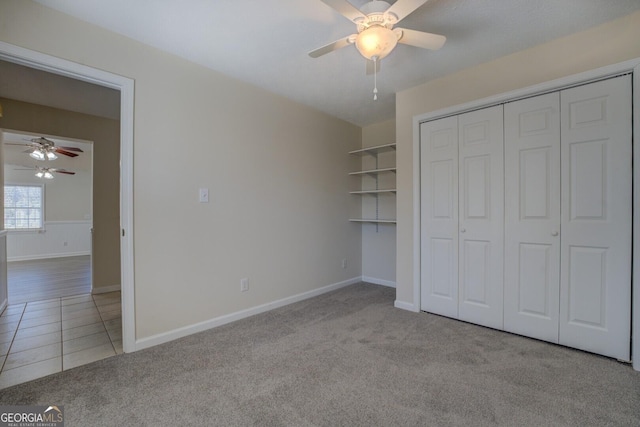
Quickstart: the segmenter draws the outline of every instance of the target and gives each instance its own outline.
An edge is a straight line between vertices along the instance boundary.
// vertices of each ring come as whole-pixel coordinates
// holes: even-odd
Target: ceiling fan
[[[392,28],[399,22],[429,0],[398,0],[392,5],[385,1],[379,0],[370,1],[358,9],[346,0],[320,0],[357,25],[357,34],[352,34],[308,53],[310,57],[315,58],[355,43],[357,50],[368,60],[372,60],[377,67],[377,62],[389,54],[395,47],[397,43],[401,43],[426,49],[436,50],[442,47],[446,40],[445,36],[402,28]]]
[[[25,146],[30,148],[26,152],[34,159],[43,161],[48,160],[54,160],[58,158],[57,154],[61,154],[70,157],[77,157],[79,153],[83,153],[82,149],[76,147],[60,146],[56,146],[54,142],[44,137],[27,139],[28,143],[22,143],[6,142],[5,144],[10,145]]]
[[[75,172],[74,172],[59,168],[53,168],[36,166],[32,167],[28,166],[20,165],[21,169],[14,169],[17,170],[36,170],[35,176],[39,178],[49,179],[53,179],[54,177],[53,173],[58,173],[71,175],[75,175]]]

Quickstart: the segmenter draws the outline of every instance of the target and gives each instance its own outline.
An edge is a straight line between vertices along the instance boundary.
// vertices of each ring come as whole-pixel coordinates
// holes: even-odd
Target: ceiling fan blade
[[[397,0],[394,4],[390,6],[386,13],[390,13],[396,16],[398,21],[403,19],[429,0]]]
[[[381,62],[382,61],[378,61],[366,60],[366,75],[370,75],[374,74],[374,69],[375,71],[376,72],[380,72]]]
[[[446,40],[445,36],[402,28],[396,28],[393,32],[402,32],[402,34],[399,38],[398,42],[401,43],[431,50],[438,50],[443,46]]]
[[[49,171],[57,173],[67,174],[71,175],[75,175],[75,172],[64,170],[66,169],[49,169]]]
[[[78,154],[64,150],[59,147],[55,147],[53,151],[54,151],[59,154],[65,155],[71,157],[77,157],[78,155]]]
[[[353,43],[354,36],[352,35],[336,41],[314,50],[309,52],[309,56],[313,58],[317,58],[321,56],[331,52],[347,46]]]
[[[68,151],[83,152],[83,150],[79,148],[75,147],[63,146],[57,146],[57,148],[61,148]]]
[[[23,146],[28,147],[33,145],[34,144],[26,143],[20,143],[8,142],[3,143],[6,145]]]
[[[366,19],[366,15],[365,15],[359,10],[349,2],[345,0],[320,0],[353,22],[360,20]]]

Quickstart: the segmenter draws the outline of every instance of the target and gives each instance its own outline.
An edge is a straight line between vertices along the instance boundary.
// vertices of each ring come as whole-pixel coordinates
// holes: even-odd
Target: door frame
[[[120,244],[121,260],[121,284],[123,347],[123,352],[132,352],[136,350],[135,321],[134,281],[133,200],[133,153],[134,131],[134,80],[129,78],[24,48],[0,41],[0,59],[52,73],[106,87],[120,91],[120,226],[122,235]]]
[[[526,98],[629,73],[633,73],[633,103],[636,107],[633,111],[633,126],[634,130],[632,143],[633,155],[632,163],[639,166],[633,168],[632,179],[633,188],[632,245],[632,287],[631,328],[632,332],[631,355],[633,369],[640,372],[640,131],[640,58],[630,60],[535,85],[423,114],[413,116],[413,241],[413,305],[402,303],[402,308],[417,312],[421,311],[420,300],[421,277],[420,252],[421,245],[420,214],[421,193],[420,184],[420,124],[424,122]],[[636,336],[634,341],[634,331]]]

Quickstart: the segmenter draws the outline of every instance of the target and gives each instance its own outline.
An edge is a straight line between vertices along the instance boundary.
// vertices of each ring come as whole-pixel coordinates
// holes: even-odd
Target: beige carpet
[[[64,405],[67,426],[180,425],[237,426],[401,426],[486,425],[533,426],[640,425],[640,374],[627,365],[605,358],[424,313],[410,313],[393,307],[395,290],[374,285],[358,284],[306,301],[133,354],[125,354],[22,385],[0,391],[0,403]]]

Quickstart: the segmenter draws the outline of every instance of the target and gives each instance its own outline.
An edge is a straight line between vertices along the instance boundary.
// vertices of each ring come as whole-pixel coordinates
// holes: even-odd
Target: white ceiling
[[[401,27],[445,35],[448,40],[441,50],[433,52],[401,44],[381,63],[382,68],[378,76],[378,101],[372,99],[373,77],[365,75],[365,61],[352,45],[314,60],[307,55],[309,51],[355,32],[355,25],[319,0],[36,0],[41,4],[179,56],[362,126],[393,118],[395,114],[395,93],[444,75],[603,23],[640,9],[640,0],[430,0],[401,22]],[[349,0],[358,8],[367,0]]]

